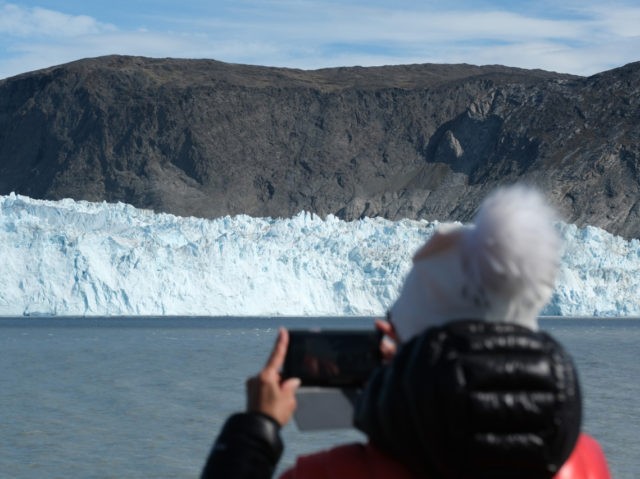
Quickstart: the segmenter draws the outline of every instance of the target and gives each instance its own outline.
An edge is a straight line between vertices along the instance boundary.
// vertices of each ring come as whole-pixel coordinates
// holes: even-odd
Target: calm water
[[[197,478],[211,444],[226,416],[244,407],[244,379],[259,369],[271,347],[278,326],[369,327],[369,319],[294,319],[180,318],[92,319],[0,318],[0,478]],[[639,434],[640,430],[640,320],[546,319],[541,324],[565,344],[579,366],[585,399],[585,429],[597,437],[606,451],[615,478],[639,478],[640,462]],[[290,424],[285,430],[286,451],[280,468],[292,463],[296,455],[342,442],[363,439],[356,431],[300,433]]]

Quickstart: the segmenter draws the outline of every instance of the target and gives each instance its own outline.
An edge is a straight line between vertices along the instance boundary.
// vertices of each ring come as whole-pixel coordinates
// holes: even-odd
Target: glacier
[[[93,203],[68,199],[57,201],[34,200],[14,193],[0,197],[0,257],[3,263],[0,278],[0,316],[68,315],[79,316],[175,315],[240,316],[382,316],[394,300],[409,269],[414,251],[429,237],[439,222],[367,218],[347,223],[333,216],[323,218],[304,212],[290,218],[255,218],[243,215],[213,219],[186,218],[139,209],[127,204]],[[628,241],[597,228],[557,223],[565,246],[555,293],[542,314],[558,316],[640,316],[640,240]]]

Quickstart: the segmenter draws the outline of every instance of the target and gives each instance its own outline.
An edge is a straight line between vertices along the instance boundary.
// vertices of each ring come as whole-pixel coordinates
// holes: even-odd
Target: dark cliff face
[[[468,221],[486,193],[497,185],[522,180],[543,187],[568,221],[599,226],[626,237],[640,237],[640,62],[587,78],[495,66],[423,65],[307,71],[224,64],[216,61],[160,60],[126,57],[106,57],[85,60],[0,81],[0,195],[13,191],[36,198],[122,201],[141,207],[183,215],[209,217],[241,213],[257,216],[291,216],[302,209],[352,219],[364,216]]]

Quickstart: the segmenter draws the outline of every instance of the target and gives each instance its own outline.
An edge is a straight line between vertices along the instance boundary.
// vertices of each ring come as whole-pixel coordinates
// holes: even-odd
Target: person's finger
[[[384,334],[392,339],[397,341],[397,335],[394,326],[390,322],[376,318],[375,323],[375,327],[379,330]]]
[[[396,343],[392,341],[387,338],[383,338],[380,345],[380,350],[383,360],[387,361],[392,359],[397,351],[397,347]]]
[[[299,388],[301,384],[301,380],[298,378],[290,378],[288,379],[282,383],[281,387],[283,392],[286,392],[292,394]]]
[[[289,338],[288,331],[284,328],[280,328],[278,336],[272,352],[265,366],[265,369],[279,371],[283,364],[285,359],[288,346]]]
[[[391,324],[388,321],[380,319],[376,319],[374,323],[376,328],[377,329],[385,334],[387,334],[391,332],[392,328]]]

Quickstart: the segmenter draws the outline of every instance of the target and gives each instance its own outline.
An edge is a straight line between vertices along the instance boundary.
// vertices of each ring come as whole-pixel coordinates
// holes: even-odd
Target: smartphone
[[[300,378],[303,386],[339,387],[344,388],[358,388],[364,385],[372,371],[380,365],[381,361],[380,342],[382,338],[382,332],[375,330],[290,330],[289,335],[289,345],[282,372],[284,378],[293,377]]]

